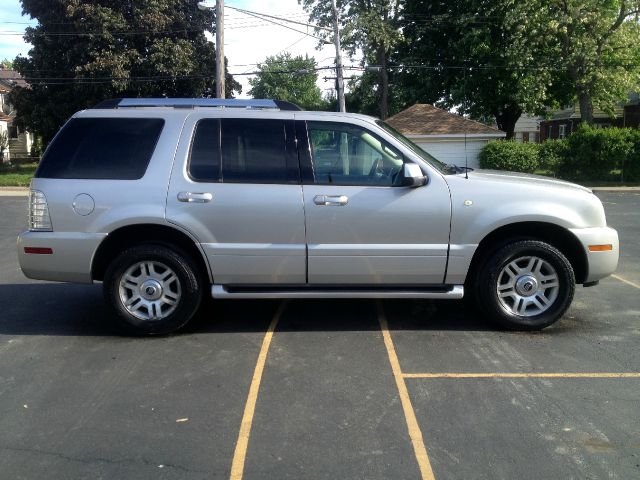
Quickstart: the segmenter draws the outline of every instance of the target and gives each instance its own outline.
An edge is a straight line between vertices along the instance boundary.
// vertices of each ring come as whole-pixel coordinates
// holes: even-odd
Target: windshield
[[[451,173],[455,173],[448,165],[438,160],[414,143],[392,127],[380,120],[376,120],[376,124],[381,127],[408,148],[415,153],[422,159],[437,169],[441,172],[446,174]]]

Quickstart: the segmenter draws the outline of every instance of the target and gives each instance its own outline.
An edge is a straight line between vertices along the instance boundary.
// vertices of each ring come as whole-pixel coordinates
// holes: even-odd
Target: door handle
[[[345,195],[332,196],[330,195],[318,195],[314,197],[314,204],[322,206],[343,206],[347,205],[348,201],[348,197]]]
[[[177,194],[177,198],[179,202],[194,203],[206,203],[210,202],[213,198],[213,194],[206,192],[207,193],[186,192],[182,191]]]

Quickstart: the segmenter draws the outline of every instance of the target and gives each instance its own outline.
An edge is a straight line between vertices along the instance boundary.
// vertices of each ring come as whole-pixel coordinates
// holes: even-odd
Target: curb
[[[640,192],[640,187],[638,186],[618,187],[611,186],[607,187],[586,187],[595,192]]]
[[[0,196],[6,197],[11,196],[28,196],[29,192],[29,187],[0,187]]]

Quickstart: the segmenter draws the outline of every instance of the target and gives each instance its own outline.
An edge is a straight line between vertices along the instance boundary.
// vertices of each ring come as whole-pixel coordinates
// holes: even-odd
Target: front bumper
[[[585,283],[597,281],[615,272],[617,267],[619,256],[619,238],[616,230],[608,227],[595,227],[597,228],[569,229],[578,239],[583,246],[587,257],[588,269],[587,277]],[[605,251],[590,251],[589,245],[612,245],[612,249]]]
[[[32,279],[84,283],[92,283],[91,268],[94,254],[106,234],[57,232],[37,232],[25,231],[18,236],[17,243],[19,264],[25,276]],[[52,254],[31,254],[25,253],[25,247],[46,248],[52,249]]]

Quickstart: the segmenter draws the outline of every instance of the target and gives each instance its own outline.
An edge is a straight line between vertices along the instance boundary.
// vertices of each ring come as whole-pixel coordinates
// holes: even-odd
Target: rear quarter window
[[[74,118],[68,122],[46,151],[36,175],[39,178],[89,179],[106,179],[133,180],[141,178],[145,173],[164,125],[164,120],[151,118]]]

